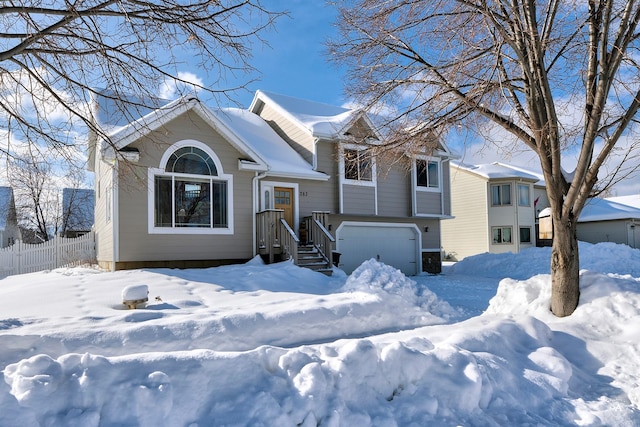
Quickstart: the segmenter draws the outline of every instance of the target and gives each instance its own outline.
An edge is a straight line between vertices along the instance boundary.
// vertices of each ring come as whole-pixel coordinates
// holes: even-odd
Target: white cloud
[[[191,72],[178,72],[177,79],[173,78],[166,78],[160,85],[158,89],[158,96],[162,99],[166,99],[170,100],[187,92],[197,93],[204,85],[203,79]]]

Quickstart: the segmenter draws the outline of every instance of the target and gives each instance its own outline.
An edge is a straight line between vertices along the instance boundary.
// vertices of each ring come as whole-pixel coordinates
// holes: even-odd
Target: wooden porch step
[[[298,249],[298,266],[311,269],[324,274],[328,276],[332,276],[332,268],[331,264],[327,262],[314,246],[310,245],[301,245]]]

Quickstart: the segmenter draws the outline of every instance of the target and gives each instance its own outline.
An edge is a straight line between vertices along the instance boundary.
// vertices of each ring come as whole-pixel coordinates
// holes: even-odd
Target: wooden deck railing
[[[335,240],[326,227],[328,222],[329,212],[313,212],[311,216],[305,218],[305,222],[308,234],[308,242],[312,243],[324,257],[330,266],[333,262],[333,246]]]
[[[272,263],[279,260],[292,259],[297,265],[298,261],[298,249],[301,241],[283,217],[283,210],[269,209],[258,213],[256,219],[256,228],[257,250],[260,255],[268,257],[267,262]],[[326,227],[329,214],[325,212],[313,212],[311,216],[304,218],[307,233],[307,242],[314,245],[330,266],[333,261],[333,247],[335,240]]]
[[[299,240],[293,231],[283,218],[283,210],[273,209],[269,209],[258,213],[256,217],[256,230],[257,248],[259,254],[268,256],[268,262],[272,263],[276,261],[276,256],[280,259],[288,259],[293,258],[296,263],[298,259],[298,248]]]

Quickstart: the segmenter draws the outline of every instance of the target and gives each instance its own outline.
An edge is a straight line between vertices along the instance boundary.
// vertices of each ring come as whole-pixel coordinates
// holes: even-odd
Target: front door
[[[293,222],[293,204],[294,202],[293,197],[294,193],[292,188],[280,187],[274,187],[274,209],[281,209],[285,212],[283,214],[286,221],[292,229],[295,229]]]

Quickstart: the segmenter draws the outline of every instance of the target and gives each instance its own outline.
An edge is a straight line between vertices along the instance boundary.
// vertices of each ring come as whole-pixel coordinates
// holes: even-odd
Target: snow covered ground
[[[152,269],[109,273],[89,268],[63,269],[0,279],[0,365],[4,381],[0,381],[0,426],[423,426],[428,425],[463,426],[640,426],[640,251],[613,244],[581,245],[581,302],[574,315],[560,320],[549,313],[549,248],[531,249],[518,254],[478,255],[446,268],[441,276],[424,275],[408,278],[396,270],[371,259],[349,276],[336,269],[332,278],[287,264],[265,265],[256,260],[243,265],[197,270]],[[134,285],[149,286],[147,307],[128,311],[120,299],[124,288]]]

